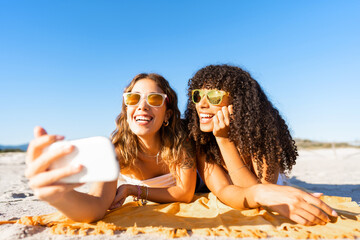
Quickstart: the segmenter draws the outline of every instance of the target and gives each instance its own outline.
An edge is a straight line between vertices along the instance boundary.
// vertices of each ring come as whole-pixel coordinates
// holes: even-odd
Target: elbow
[[[193,200],[194,194],[194,192],[186,192],[182,194],[180,194],[182,195],[178,197],[177,201],[185,203],[189,203]]]
[[[76,216],[66,216],[70,219],[76,222],[86,223],[90,223],[95,222],[102,219],[105,215],[105,212],[101,212],[103,213],[95,213],[90,215]]]
[[[104,219],[102,218],[106,215],[104,214],[96,216],[94,216],[90,217],[86,219],[84,219],[83,223],[90,223],[98,221],[102,219]]]
[[[184,203],[188,203],[192,202],[194,194],[189,195],[191,194],[187,195],[189,196],[184,197],[183,201]]]

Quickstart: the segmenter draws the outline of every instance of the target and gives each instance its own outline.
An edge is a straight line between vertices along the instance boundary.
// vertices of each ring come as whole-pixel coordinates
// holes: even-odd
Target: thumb
[[[34,129],[34,134],[35,138],[39,137],[43,135],[47,135],[47,133],[45,129],[39,126],[36,126]]]

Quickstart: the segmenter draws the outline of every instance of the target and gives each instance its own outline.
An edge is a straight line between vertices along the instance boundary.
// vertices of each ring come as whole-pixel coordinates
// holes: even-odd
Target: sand
[[[321,192],[327,195],[350,197],[360,205],[360,148],[340,148],[338,149],[300,150],[298,159],[296,164],[291,172],[289,182],[316,192]],[[25,153],[0,153],[0,221],[4,220],[17,219],[22,216],[29,215],[40,215],[50,213],[57,210],[39,200],[33,195],[32,190],[28,187],[26,178],[24,177],[25,161]],[[0,239],[103,239],[163,239],[162,236],[145,234],[135,236],[121,232],[116,233],[114,236],[91,236],[81,237],[73,236],[53,235],[49,233],[49,229],[38,226],[27,226],[15,224],[0,225]],[[190,238],[201,239],[226,239],[222,237],[211,237],[193,236]],[[87,191],[88,187],[85,185],[78,190],[82,191]]]

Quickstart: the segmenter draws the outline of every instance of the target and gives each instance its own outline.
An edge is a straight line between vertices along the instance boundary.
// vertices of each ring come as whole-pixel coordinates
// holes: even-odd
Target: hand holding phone
[[[76,148],[71,153],[57,160],[50,165],[49,170],[64,167],[69,164],[74,165],[79,164],[83,165],[83,169],[79,173],[61,179],[59,182],[64,183],[74,183],[97,182],[104,182],[117,180],[120,170],[113,144],[111,142],[108,138],[102,137],[92,137],[75,140],[67,141],[59,141],[52,144],[47,148],[47,152],[57,148],[72,145]]]

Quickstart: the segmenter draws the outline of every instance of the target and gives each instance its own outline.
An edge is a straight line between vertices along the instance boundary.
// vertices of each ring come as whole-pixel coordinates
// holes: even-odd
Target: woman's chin
[[[203,132],[211,132],[213,131],[213,127],[212,124],[200,124],[200,130]]]
[[[139,137],[144,137],[152,135],[157,131],[154,131],[154,129],[150,128],[135,126],[136,127],[131,127],[131,129],[132,133]]]

